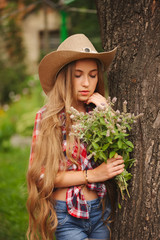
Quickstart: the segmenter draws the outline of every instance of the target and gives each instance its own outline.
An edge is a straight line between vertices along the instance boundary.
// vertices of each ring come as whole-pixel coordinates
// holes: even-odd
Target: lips
[[[82,90],[84,91],[80,91],[78,92],[82,95],[88,95],[89,93],[89,91],[87,90]]]

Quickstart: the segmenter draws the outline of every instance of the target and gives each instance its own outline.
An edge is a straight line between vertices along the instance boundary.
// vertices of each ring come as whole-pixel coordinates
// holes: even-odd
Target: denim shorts
[[[55,233],[56,239],[57,240],[79,240],[90,239],[99,240],[97,239],[109,240],[110,238],[110,232],[108,227],[104,224],[102,218],[101,220],[102,212],[102,205],[99,198],[98,199],[87,201],[89,212],[89,219],[84,219],[76,218],[67,213],[66,201],[56,201],[55,209],[57,214],[58,221],[58,225]],[[109,202],[106,206],[106,207],[103,219],[107,219],[111,210]]]

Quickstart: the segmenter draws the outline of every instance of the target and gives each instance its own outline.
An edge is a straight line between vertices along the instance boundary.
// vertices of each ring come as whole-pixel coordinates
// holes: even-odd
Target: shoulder
[[[46,109],[46,106],[43,106],[42,108],[37,111],[35,118],[35,128],[38,128],[39,124],[42,119],[42,116]]]
[[[37,111],[36,115],[40,114],[41,116],[45,111],[46,109],[46,105],[44,106]]]
[[[42,108],[38,110],[36,114],[36,118],[40,118],[41,119],[43,114],[46,110],[46,106],[43,106]]]

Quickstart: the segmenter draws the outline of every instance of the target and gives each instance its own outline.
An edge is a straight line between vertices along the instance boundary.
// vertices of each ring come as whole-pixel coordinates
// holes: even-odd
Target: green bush
[[[16,134],[24,136],[32,136],[33,129],[34,125],[35,116],[40,107],[42,107],[44,103],[44,97],[42,94],[42,90],[38,79],[37,76],[30,76],[30,78],[28,78],[28,85],[26,89],[24,90],[28,93],[23,94],[15,95],[12,91],[12,100],[13,102],[9,104],[11,105],[6,105],[8,109],[4,111],[3,108],[0,108],[0,150],[7,150],[11,147],[10,143],[10,139],[12,135]]]
[[[25,235],[27,230],[28,220],[28,216],[26,208],[27,191],[26,180],[26,173],[28,165],[29,153],[29,148],[19,149],[20,148],[13,149],[13,147],[10,151],[3,153],[5,152],[0,151],[0,167],[1,171],[0,178],[0,221],[1,224],[0,229],[0,240],[22,240],[26,239]]]
[[[31,112],[27,113],[24,113],[20,118],[18,122],[17,120],[16,128],[16,132],[21,135],[26,136],[32,136],[33,128],[34,124],[35,114],[38,109],[37,108],[35,109]]]
[[[5,20],[1,21],[0,22],[0,44],[2,47],[0,50],[0,80],[1,78],[0,85],[0,101],[1,105],[10,101],[9,94],[12,90],[16,93],[14,94],[20,93],[26,84],[27,78],[27,74],[26,67],[24,62],[25,56],[25,50],[21,33],[21,29],[16,20],[16,18],[5,18]],[[12,10],[17,8],[16,4],[14,4],[8,3],[8,7],[6,10],[8,14],[9,12],[7,11],[14,11]]]
[[[14,92],[16,94],[20,93],[27,84],[27,76],[25,72],[25,68],[24,64],[20,63],[18,63],[12,66],[7,66],[7,64],[0,59],[0,80],[1,78],[0,85],[0,103],[3,104],[11,101],[10,100],[9,94],[10,92]]]
[[[13,123],[10,118],[8,118],[7,114],[4,113],[1,117],[0,120],[0,150],[7,150],[11,147],[10,142],[10,137],[14,134],[16,129],[15,130],[15,125]]]

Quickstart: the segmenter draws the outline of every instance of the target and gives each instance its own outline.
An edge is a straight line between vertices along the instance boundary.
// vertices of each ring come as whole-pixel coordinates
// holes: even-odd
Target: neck
[[[77,103],[73,103],[72,105],[76,110],[80,112],[84,112],[85,113],[86,112],[85,105],[83,102],[75,102]]]

